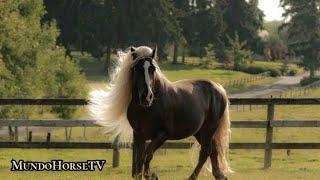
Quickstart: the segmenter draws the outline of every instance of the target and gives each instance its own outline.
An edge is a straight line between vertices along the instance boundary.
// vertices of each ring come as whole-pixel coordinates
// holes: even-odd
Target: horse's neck
[[[161,76],[157,77],[156,84],[156,91],[158,94],[162,94],[162,95],[173,89],[173,87],[170,81],[164,77],[159,77]]]

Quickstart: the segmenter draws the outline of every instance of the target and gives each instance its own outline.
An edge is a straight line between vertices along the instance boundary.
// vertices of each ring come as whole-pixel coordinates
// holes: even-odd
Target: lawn
[[[223,84],[227,83],[232,81],[255,76],[246,73],[235,71],[223,69],[212,69],[193,65],[173,64],[166,62],[160,63],[160,67],[165,76],[170,80],[173,81],[184,79],[207,79]],[[75,58],[79,59],[79,64],[85,73],[88,82],[88,86],[90,89],[96,87],[103,88],[108,81],[107,75],[104,75],[104,68],[103,70],[104,63],[103,61],[99,61],[87,55],[82,55],[76,54]],[[228,89],[229,92],[237,92],[242,90],[269,83],[275,79],[270,77],[262,80],[242,84],[239,86]]]
[[[131,149],[121,150],[121,154],[120,167],[115,169],[111,168],[112,154],[111,150],[56,150],[34,149],[0,149],[0,178],[18,179],[22,179],[26,177],[52,179],[60,178],[73,179],[99,179],[103,178],[112,179],[131,179]],[[264,150],[231,150],[229,156],[231,166],[236,172],[230,175],[230,179],[279,179],[283,180],[300,179],[318,179],[320,172],[320,152],[317,150],[291,150],[290,156],[286,155],[286,150],[273,150],[272,168],[268,170],[262,170]],[[38,161],[49,161],[53,159],[61,159],[65,161],[80,161],[90,159],[103,159],[107,160],[107,164],[103,171],[89,172],[10,172],[10,159],[20,159]],[[191,161],[189,150],[168,150],[161,153],[156,153],[151,169],[157,172],[161,179],[185,179],[192,172],[193,168]],[[319,142],[320,136],[320,132],[318,128],[275,128],[273,142]],[[320,115],[319,106],[276,106],[276,110],[275,119],[299,119],[320,120]],[[264,142],[265,138],[265,129],[233,129],[232,136],[232,142]],[[242,113],[242,106],[238,111],[235,109],[231,110],[232,121],[239,120],[266,120],[266,109],[263,107],[254,108],[251,113],[248,108]],[[83,139],[83,128],[74,128],[73,131],[72,141],[106,141],[107,137],[102,134],[102,128],[86,128],[87,139]],[[52,141],[64,141],[64,128],[52,132]],[[33,140],[38,141],[45,141],[45,132],[34,134]],[[316,90],[308,95],[308,97],[320,97],[320,90]],[[212,176],[206,176],[202,173],[200,179],[212,179]],[[186,142],[193,138],[189,138]]]
[[[0,179],[24,179],[28,176],[28,179],[97,179],[110,179],[114,180],[125,179],[131,180],[131,150],[121,150],[120,167],[115,169],[111,167],[112,155],[111,150],[48,150],[40,149],[42,150],[14,149],[16,150],[1,149],[0,168]],[[314,180],[318,179],[320,171],[319,167],[319,163],[320,151],[308,151],[298,150],[292,151],[290,156],[287,156],[285,150],[276,150],[273,154],[272,168],[268,170],[264,170],[261,168],[263,164],[263,150],[232,150],[229,156],[231,166],[235,172],[229,176],[231,180],[233,179],[237,180],[258,179],[279,179],[283,180],[302,179]],[[87,172],[10,172],[11,165],[10,164],[11,159],[21,159],[33,161],[49,161],[53,159],[61,159],[65,161],[84,161],[90,159],[104,159],[108,161],[103,171]],[[157,153],[154,157],[151,167],[157,173],[161,179],[170,180],[180,180],[185,179],[191,174],[193,167],[190,158],[190,152],[187,150],[171,150],[164,153]],[[206,176],[203,170],[199,179],[212,179],[211,175]]]

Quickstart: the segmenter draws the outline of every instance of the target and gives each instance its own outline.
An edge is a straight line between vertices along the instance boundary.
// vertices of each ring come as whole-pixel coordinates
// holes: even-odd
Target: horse
[[[207,80],[182,80],[174,82],[170,82],[161,71],[157,62],[157,48],[152,48],[145,46],[132,47],[126,51],[119,53],[119,60],[112,77],[111,81],[106,89],[99,89],[93,90],[90,94],[90,102],[89,109],[93,118],[99,123],[105,127],[107,133],[110,133],[113,138],[118,136],[121,141],[130,142],[133,136],[133,144],[136,151],[135,163],[135,167],[132,167],[132,176],[137,179],[142,179],[142,175],[146,179],[158,179],[156,174],[150,172],[150,163],[156,150],[164,144],[166,140],[176,140],[194,136],[199,144],[201,145],[198,162],[194,170],[188,179],[196,179],[206,161],[211,160],[212,173],[215,179],[227,179],[227,174],[231,171],[226,156],[229,146],[229,140],[231,136],[229,114],[229,101],[225,90],[220,84]],[[146,146],[147,140],[152,141]]]

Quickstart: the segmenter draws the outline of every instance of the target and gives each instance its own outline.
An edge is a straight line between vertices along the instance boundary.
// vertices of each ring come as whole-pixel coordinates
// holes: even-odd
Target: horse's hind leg
[[[212,166],[212,170],[213,176],[214,176],[216,180],[227,180],[226,176],[224,176],[224,175],[220,169],[219,167],[218,154],[217,148],[214,141],[212,141],[212,151],[210,155],[210,158]]]
[[[211,136],[202,137],[198,135],[195,136],[197,140],[201,145],[201,149],[200,150],[198,163],[196,167],[191,175],[188,179],[191,180],[196,180],[204,164],[208,158],[211,153],[212,149],[212,144],[211,142],[212,136],[210,137]]]

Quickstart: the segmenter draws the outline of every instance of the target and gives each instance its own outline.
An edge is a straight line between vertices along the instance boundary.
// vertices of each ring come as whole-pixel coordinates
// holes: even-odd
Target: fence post
[[[16,127],[13,129],[15,129],[14,134],[14,141],[17,142],[18,142],[19,137],[18,139],[19,134],[18,131],[18,126],[14,126]]]
[[[46,142],[49,143],[50,143],[51,137],[51,133],[49,132],[47,133]]]
[[[120,154],[119,149],[119,134],[114,140],[113,144],[112,148],[113,146],[113,165],[112,163],[113,168],[119,167],[119,158]]]
[[[12,126],[8,126],[9,137],[9,141],[13,141],[14,139],[14,133],[12,129]]]
[[[32,131],[29,131],[28,138],[28,142],[32,142]]]
[[[273,129],[274,111],[274,104],[269,104],[268,107],[267,111],[268,111],[267,115],[267,119],[268,123],[266,130],[266,140],[265,144],[266,144],[264,160],[264,168],[266,169],[270,167],[271,167],[272,153],[272,147]]]
[[[50,148],[51,134],[49,131],[47,134],[46,140],[47,148]]]

